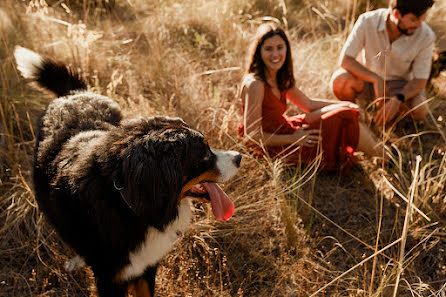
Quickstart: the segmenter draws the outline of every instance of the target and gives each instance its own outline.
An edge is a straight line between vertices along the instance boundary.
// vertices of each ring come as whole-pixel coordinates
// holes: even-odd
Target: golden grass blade
[[[238,71],[241,70],[241,67],[228,67],[226,68],[218,69],[214,70],[210,70],[196,74],[195,76],[200,76],[214,74],[224,72],[234,71]]]
[[[393,297],[397,297],[398,288],[401,275],[404,269],[403,267],[403,263],[405,256],[405,248],[409,226],[409,222],[411,218],[412,212],[412,205],[413,200],[417,187],[417,183],[420,164],[421,160],[421,156],[417,154],[416,161],[416,166],[412,184],[410,192],[410,200],[406,208],[406,212],[404,224],[401,239],[400,255],[398,265],[398,271],[393,294]]]
[[[410,202],[401,192],[399,192],[390,182],[385,176],[383,179],[389,187],[391,187],[394,192],[402,199],[407,203],[411,203]],[[425,214],[416,206],[413,203],[411,207],[412,207],[424,218],[428,221],[431,222],[431,219]]]
[[[380,201],[379,218],[377,235],[375,243],[375,252],[378,248],[380,237],[382,224],[383,214],[384,193],[382,191],[380,194]],[[372,265],[372,269],[370,285],[369,296],[372,296],[373,290],[373,286],[376,268],[377,262],[377,257],[375,257]],[[381,168],[384,172],[384,162],[385,158],[384,156],[385,152],[383,149],[382,154],[382,159],[383,161],[381,165]],[[386,80],[384,80],[384,99],[386,96]],[[382,125],[382,132],[383,138],[385,135],[385,125]],[[386,71],[387,61],[387,57],[385,54],[385,73]],[[385,119],[385,102],[384,100],[384,105],[383,107],[384,111],[383,116]],[[383,139],[383,143],[387,142],[385,141],[387,140]]]

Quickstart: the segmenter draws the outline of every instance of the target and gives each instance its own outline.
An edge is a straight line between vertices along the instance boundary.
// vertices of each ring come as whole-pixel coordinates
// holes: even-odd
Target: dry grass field
[[[387,0],[176,0],[1,0],[0,8],[0,296],[96,296],[92,272],[87,267],[68,274],[64,269],[64,263],[74,252],[63,243],[39,211],[33,196],[30,176],[36,120],[52,97],[26,85],[16,69],[13,54],[14,46],[20,45],[63,61],[78,69],[93,91],[110,96],[119,103],[128,117],[139,115],[162,115],[179,116],[206,135],[214,147],[237,150],[245,154],[240,174],[223,187],[237,207],[234,217],[226,223],[217,222],[210,213],[207,205],[196,203],[194,225],[161,264],[157,278],[157,296],[426,296],[445,297],[446,290],[446,72],[433,80],[429,93],[431,113],[424,123],[416,123],[409,119],[399,120],[385,130],[369,123],[379,137],[393,146],[398,153],[390,168],[361,156],[349,175],[331,174],[317,171],[317,162],[308,168],[284,168],[279,161],[257,160],[248,155],[236,133],[241,117],[237,89],[243,73],[244,56],[256,25],[273,18],[287,28],[292,44],[297,84],[308,96],[332,98],[328,84],[344,41],[358,15],[364,11],[387,5]],[[446,50],[446,0],[437,0],[426,21],[436,31],[439,49]],[[373,108],[364,105],[366,116],[371,117]]]

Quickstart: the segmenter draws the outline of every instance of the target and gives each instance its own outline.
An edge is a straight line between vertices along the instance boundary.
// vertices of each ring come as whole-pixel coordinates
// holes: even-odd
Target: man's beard
[[[401,33],[405,35],[409,36],[414,34],[416,27],[413,31],[409,33],[409,29],[411,28],[407,29],[403,29],[400,25],[400,20],[399,22],[398,20],[397,27],[400,32]]]

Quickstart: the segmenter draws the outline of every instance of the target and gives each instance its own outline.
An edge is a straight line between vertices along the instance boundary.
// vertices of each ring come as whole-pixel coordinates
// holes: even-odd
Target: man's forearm
[[[426,79],[413,79],[407,83],[401,91],[400,93],[403,94],[406,99],[406,100],[416,96],[417,95],[425,89],[427,81]]]
[[[360,63],[354,58],[351,57],[347,55],[344,55],[341,62],[341,67],[353,74],[356,77],[361,80],[366,81],[372,83],[374,83],[378,77],[378,75],[370,70]]]

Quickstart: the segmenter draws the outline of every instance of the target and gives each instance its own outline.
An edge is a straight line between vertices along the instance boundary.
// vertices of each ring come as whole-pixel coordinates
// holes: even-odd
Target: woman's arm
[[[311,123],[315,121],[319,121],[322,115],[334,109],[345,107],[356,109],[360,112],[360,116],[362,117],[361,111],[358,105],[353,103],[349,101],[343,101],[326,99],[312,98],[308,97],[300,91],[297,87],[293,87],[293,88],[289,90],[287,94],[287,98],[294,104],[307,113],[306,118],[306,122]]]
[[[294,104],[307,113],[306,120],[309,123],[320,119],[321,115],[335,109],[342,107],[346,107],[356,109],[361,113],[359,106],[349,101],[343,101],[326,99],[314,98],[309,98],[296,87],[291,88],[287,94],[287,98]]]
[[[287,98],[295,105],[301,109],[305,112],[311,112],[322,108],[328,105],[334,104],[338,104],[340,103],[345,105],[345,103],[338,100],[334,100],[314,98],[309,98],[295,86],[289,90],[288,90],[287,94]]]
[[[264,83],[259,80],[249,80],[242,88],[242,98],[245,102],[244,121],[244,132],[246,136],[250,141],[268,146],[277,146],[294,144],[306,146],[312,146],[319,141],[319,130],[315,129],[308,129],[302,128],[298,129],[292,134],[273,134],[262,131],[262,106],[264,95]],[[308,144],[306,140],[312,140],[312,144]]]

